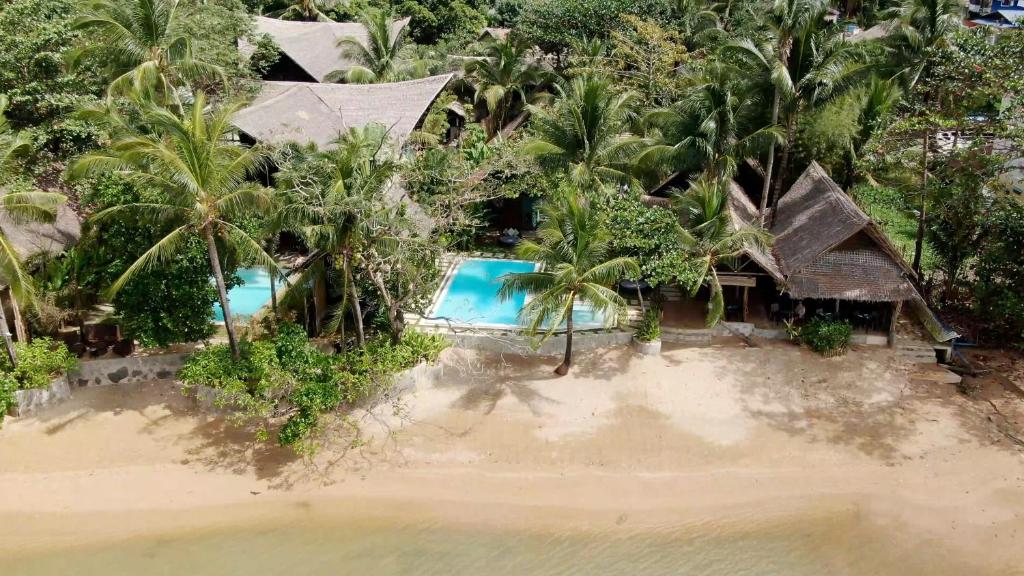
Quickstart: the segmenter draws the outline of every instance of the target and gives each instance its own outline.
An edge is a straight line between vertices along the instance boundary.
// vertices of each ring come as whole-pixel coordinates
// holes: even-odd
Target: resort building
[[[847,318],[860,332],[866,342],[894,344],[897,336],[897,321],[905,307],[915,314],[936,342],[947,342],[957,335],[944,327],[929,310],[913,283],[914,273],[903,257],[883,232],[827,174],[817,162],[813,162],[779,200],[776,214],[768,219],[773,241],[769,249],[748,246],[739,262],[718,271],[725,297],[727,320],[749,323],[769,330],[788,320],[797,322],[818,315]],[[705,312],[702,298],[686,299],[670,288],[665,306],[665,325],[692,328],[700,327]],[[760,225],[760,213],[751,196],[734,180],[729,190],[729,211],[733,226]],[[648,196],[648,202],[656,204],[664,200]]]
[[[253,142],[283,144],[287,142],[314,143],[321,147],[329,147],[344,132],[350,128],[376,123],[389,129],[392,140],[400,147],[419,125],[436,98],[452,79],[451,73],[408,81],[378,84],[326,84],[302,82],[267,81],[262,83],[260,93],[249,106],[235,115],[234,125]]]
[[[264,75],[264,79],[301,82],[326,82],[332,74],[340,76],[352,66],[353,62],[345,56],[338,43],[342,38],[354,38],[364,45],[368,44],[368,32],[362,23],[313,22],[291,21],[257,16],[255,20],[255,33],[268,35],[279,49],[280,58]],[[239,50],[246,58],[255,51],[255,46],[244,38],[239,40]],[[393,31],[397,32],[408,25],[409,17],[392,23]]]

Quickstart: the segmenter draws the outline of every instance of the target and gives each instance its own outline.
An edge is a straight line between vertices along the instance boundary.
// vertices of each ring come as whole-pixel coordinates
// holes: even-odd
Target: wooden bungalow
[[[329,82],[329,76],[341,75],[353,65],[351,59],[345,56],[342,49],[337,44],[342,38],[354,38],[366,46],[369,40],[368,32],[362,23],[314,22],[290,21],[258,16],[254,19],[256,35],[267,34],[280,49],[280,58],[264,75],[264,79],[269,80],[304,82]],[[255,51],[255,47],[249,40],[242,38],[239,42],[239,51],[247,58]],[[400,31],[408,25],[410,18],[393,21],[393,32]]]

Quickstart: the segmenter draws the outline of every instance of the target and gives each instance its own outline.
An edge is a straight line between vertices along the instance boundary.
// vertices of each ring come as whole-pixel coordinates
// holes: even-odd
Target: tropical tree
[[[527,57],[529,46],[519,40],[513,34],[502,40],[490,40],[483,45],[483,55],[466,60],[464,67],[466,77],[475,89],[475,102],[482,102],[486,104],[489,116],[486,125],[490,136],[496,135],[504,125],[509,114],[517,104],[525,104],[531,101],[532,94],[545,83],[548,74],[532,59]]]
[[[298,150],[298,154],[278,176],[277,185],[285,197],[277,217],[281,229],[292,230],[299,234],[319,260],[332,259],[340,263],[343,285],[342,300],[332,313],[327,328],[332,331],[339,328],[344,334],[344,314],[351,310],[360,347],[365,343],[359,292],[353,270],[363,262],[363,248],[372,236],[385,212],[385,195],[399,169],[399,162],[386,153],[388,134],[383,126],[373,124],[363,127],[354,127],[342,135],[333,149],[320,151],[313,148]],[[323,270],[326,266],[311,266]]]
[[[708,327],[714,326],[724,318],[724,297],[717,271],[719,264],[732,265],[749,247],[765,248],[770,242],[770,236],[759,226],[734,226],[727,210],[728,194],[725,181],[705,174],[691,182],[687,190],[677,198],[676,204],[680,223],[679,234],[686,251],[690,258],[688,279],[691,295],[695,295],[701,286],[708,286],[710,295],[706,320]]]
[[[771,126],[778,126],[783,98],[788,94],[792,94],[794,82],[789,75],[789,62],[793,47],[793,37],[801,31],[816,26],[821,21],[826,7],[824,0],[773,0],[772,6],[765,18],[765,22],[772,33],[769,42],[757,43],[748,38],[739,40],[726,45],[724,50],[737,52],[749,62],[754,63],[756,67],[770,82],[773,87],[773,94],[771,110]],[[760,201],[760,212],[764,218],[773,177],[776,152],[776,142],[770,142],[765,167],[765,174]]]
[[[927,115],[930,111],[933,95],[927,87],[935,50],[949,46],[953,33],[962,26],[961,22],[963,6],[958,0],[902,0],[899,4],[884,13],[889,32],[885,40],[892,52],[891,60],[895,78],[899,79],[908,91],[920,84],[927,86],[921,94],[921,110]],[[932,130],[929,122],[925,121],[921,136],[921,170],[917,233],[912,267],[919,277],[927,224],[928,175],[929,151]]]
[[[140,272],[170,259],[183,245],[189,235],[198,235],[205,241],[210,265],[224,316],[225,327],[234,358],[239,358],[239,349],[222,268],[221,244],[239,255],[241,260],[266,267],[277,266],[258,240],[232,220],[249,214],[266,212],[272,204],[270,191],[246,178],[265,168],[266,154],[259,148],[245,148],[232,143],[228,137],[232,131],[231,118],[240,106],[226,105],[212,111],[208,110],[205,95],[196,93],[193,103],[180,114],[150,104],[140,122],[146,132],[117,134],[107,150],[85,155],[73,164],[71,174],[75,179],[114,171],[141,185],[155,188],[163,192],[162,198],[148,202],[138,202],[110,207],[95,214],[92,219],[98,222],[117,217],[137,218],[141,221],[172,223],[174,228],[139,257],[109,288],[112,296]]]
[[[224,80],[223,70],[194,56],[191,38],[182,33],[183,19],[178,0],[87,0],[73,23],[74,28],[88,32],[92,42],[73,52],[71,58],[72,64],[77,63],[83,56],[90,55],[105,63],[112,80],[107,93],[112,96],[134,93],[159,103],[180,105],[176,89],[187,86],[189,82],[204,79]]]
[[[57,210],[67,200],[62,194],[31,190],[0,190],[0,211],[17,225],[35,222],[51,222],[56,218]],[[0,280],[10,291],[12,305],[16,310],[19,305],[31,305],[35,298],[35,288],[31,277],[26,270],[17,251],[4,233],[0,229]],[[11,128],[4,114],[8,104],[6,96],[0,94],[0,183],[4,183],[8,175],[14,171],[16,161],[31,150],[31,142],[27,135]],[[0,330],[3,334],[7,354],[13,366],[17,365],[16,354],[3,307],[0,302]]]
[[[622,278],[635,278],[639,276],[639,266],[630,257],[611,257],[611,235],[604,222],[604,215],[591,203],[572,192],[548,202],[545,208],[546,219],[538,231],[538,242],[523,240],[518,249],[519,257],[540,263],[539,271],[506,275],[498,294],[503,299],[511,299],[515,294],[526,292],[530,297],[518,315],[530,335],[543,334],[542,340],[548,338],[564,324],[566,332],[566,346],[563,361],[554,371],[561,376],[567,374],[572,364],[573,315],[577,302],[588,305],[608,318],[614,318],[618,309],[625,301],[610,287]]]
[[[856,162],[862,155],[865,146],[891,116],[895,108],[902,100],[903,92],[898,83],[892,79],[873,77],[869,83],[864,87],[862,94],[858,94],[856,101],[858,105],[857,132],[852,134],[848,144],[844,188],[849,189],[854,185],[856,176]]]
[[[525,144],[523,150],[535,156],[542,163],[565,171],[573,183],[581,190],[597,189],[606,184],[626,184],[632,181],[633,162],[643,140],[628,134],[629,126],[636,118],[633,93],[618,93],[607,78],[601,75],[585,74],[556,85],[557,100],[550,108],[529,107],[533,116],[532,125],[536,136]]]
[[[337,0],[288,0],[283,8],[269,12],[267,15],[285,20],[317,21],[326,22],[333,22],[333,20],[325,14],[324,10],[332,8],[339,3]]]
[[[726,64],[711,62],[701,71],[681,101],[672,107],[653,111],[645,117],[645,123],[657,128],[660,142],[651,146],[640,156],[640,160],[652,160],[677,173],[695,168],[692,163],[697,160],[699,164],[696,168],[708,173],[712,179],[732,179],[737,169],[737,164],[780,138],[779,131],[775,126],[753,127],[760,123],[760,103],[754,90],[737,81],[735,69]]]
[[[331,78],[338,76],[351,83],[379,83],[399,81],[423,75],[422,62],[404,59],[402,53],[408,39],[408,27],[398,25],[389,11],[375,9],[368,9],[362,13],[360,20],[367,30],[366,40],[351,36],[340,38],[336,45],[342,49],[342,55],[357,62],[346,71],[339,71],[331,74]]]

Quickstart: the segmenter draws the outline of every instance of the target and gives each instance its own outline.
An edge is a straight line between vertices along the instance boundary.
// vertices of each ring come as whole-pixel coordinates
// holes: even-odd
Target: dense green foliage
[[[10,408],[16,405],[15,392],[20,390],[46,388],[54,378],[69,371],[77,366],[77,358],[62,344],[47,338],[38,338],[30,343],[16,342],[18,364],[16,368],[12,368],[10,360],[5,356],[0,356],[0,424]]]
[[[665,18],[669,15],[669,3],[663,0],[536,0],[524,5],[516,23],[516,29],[524,38],[547,52],[564,53],[582,38],[605,38],[623,25],[622,14],[654,19]]]
[[[642,278],[654,287],[668,284],[677,279],[685,280],[689,267],[689,260],[679,232],[678,218],[668,207],[646,205],[634,196],[615,196],[608,203],[608,217],[607,226],[610,232],[612,250],[617,254],[630,257],[639,264]]]
[[[387,339],[374,339],[365,347],[337,355],[322,352],[309,342],[303,329],[293,324],[284,323],[277,326],[275,334],[253,341],[245,340],[241,342],[242,354],[238,360],[232,360],[230,349],[224,345],[210,346],[191,356],[178,375],[187,393],[194,393],[197,386],[212,389],[215,404],[231,410],[236,421],[254,426],[260,438],[266,438],[273,424],[284,419],[277,436],[279,444],[304,449],[311,448],[311,438],[322,423],[321,415],[344,405],[351,406],[372,397],[386,389],[395,373],[412,367],[421,361],[434,362],[447,345],[447,341],[438,336],[407,332],[399,343],[393,344]]]
[[[828,356],[840,355],[846,352],[850,344],[852,333],[852,327],[848,322],[841,320],[834,320],[815,317],[799,329],[800,340],[815,352]]]
[[[989,324],[986,336],[996,338],[1001,335],[1016,340],[1024,339],[1024,248],[1024,206],[1015,198],[1002,198],[997,201],[985,217],[981,233],[984,240],[977,253],[977,264],[975,270],[974,292],[976,297],[976,310]]]
[[[197,238],[191,238],[163,265],[142,270],[114,296],[112,303],[126,336],[136,339],[146,346],[166,346],[174,343],[204,340],[213,335],[213,306],[217,299],[216,289],[210,281],[208,257],[205,244]],[[80,252],[88,261],[87,268],[94,272],[82,282],[98,292],[113,284],[150,247],[174,228],[170,223],[156,224],[132,218],[117,218],[98,223],[87,231]],[[96,211],[139,202],[160,202],[164,197],[160,191],[137,187],[117,177],[102,177],[88,184],[83,200]],[[231,285],[238,283],[233,274],[237,264],[233,261],[223,263]]]

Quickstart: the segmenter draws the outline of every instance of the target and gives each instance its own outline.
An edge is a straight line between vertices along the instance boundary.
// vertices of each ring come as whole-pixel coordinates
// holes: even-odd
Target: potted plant
[[[633,337],[634,348],[640,353],[644,355],[656,355],[660,354],[661,348],[661,339],[660,316],[659,311],[650,306],[646,311],[638,327],[637,327]]]
[[[801,328],[799,332],[800,340],[814,351],[826,357],[835,357],[845,355],[848,351],[852,335],[852,327],[850,323],[844,320],[836,320],[825,318],[814,318]]]

